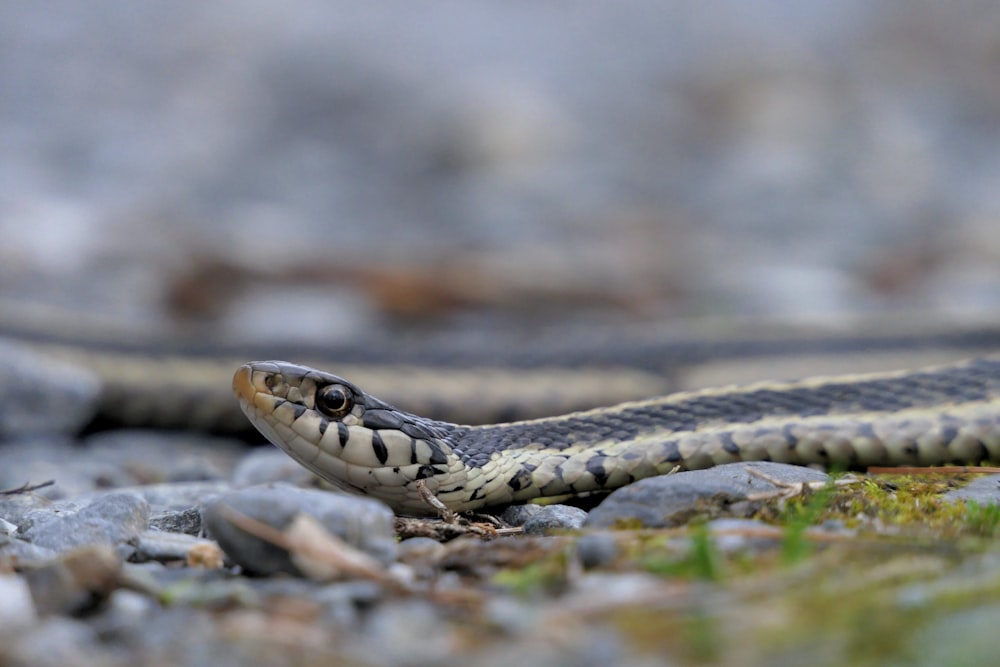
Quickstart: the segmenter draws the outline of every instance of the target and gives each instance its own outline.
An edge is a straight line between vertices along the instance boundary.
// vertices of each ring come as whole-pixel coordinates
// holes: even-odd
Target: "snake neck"
[[[444,495],[475,487],[478,505],[504,503],[531,498],[611,489],[675,469],[697,469],[734,461],[765,460],[854,468],[869,465],[924,465],[957,461],[972,462],[1000,459],[1000,426],[995,404],[1000,398],[1000,359],[983,359],[947,368],[849,379],[824,379],[697,392],[552,418],[489,426],[450,426],[439,441],[450,449],[454,467],[461,469],[460,481],[439,490]]]

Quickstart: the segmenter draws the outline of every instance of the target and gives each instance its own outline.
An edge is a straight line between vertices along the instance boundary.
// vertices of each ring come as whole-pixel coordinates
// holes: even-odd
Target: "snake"
[[[315,368],[334,368],[381,398],[427,417],[477,424],[535,418],[721,384],[836,371],[865,372],[946,362],[1000,352],[1000,324],[988,323],[962,325],[896,319],[842,328],[769,323],[693,322],[659,325],[595,327],[563,326],[517,336],[494,331],[487,335],[437,335],[427,338],[373,335],[362,341],[302,343],[289,336],[266,339],[197,335],[176,337],[155,328],[139,330],[83,320],[77,316],[20,309],[0,299],[0,351],[11,344],[27,369],[48,363],[57,375],[68,365],[92,374],[101,387],[96,414],[84,432],[122,427],[206,431],[258,442],[260,437],[234,401],[229,388],[234,369],[249,358],[287,358]]]
[[[1000,461],[1000,356],[988,356],[914,370],[826,376],[688,391],[550,417],[480,425],[460,424],[424,417],[396,408],[341,376],[286,361],[259,361],[239,366],[231,385],[245,416],[271,443],[336,488],[380,499],[398,514],[418,516],[436,513],[428,494],[454,512],[470,511],[528,501],[535,498],[575,496],[607,492],[647,477],[741,461],[770,461],[853,469],[869,466],[923,466]]]

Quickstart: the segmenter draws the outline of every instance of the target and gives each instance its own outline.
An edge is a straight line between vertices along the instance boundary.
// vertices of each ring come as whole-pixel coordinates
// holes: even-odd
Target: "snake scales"
[[[336,375],[284,362],[254,362],[238,368],[232,386],[247,417],[267,438],[301,464],[341,488],[380,498],[399,513],[420,515],[434,512],[420,494],[420,482],[451,510],[461,511],[530,499],[608,490],[677,468],[694,469],[741,460],[767,460],[833,466],[968,464],[1000,459],[1000,357],[989,357],[921,370],[821,378],[688,392],[561,416],[494,425],[466,426],[424,418],[395,408]]]

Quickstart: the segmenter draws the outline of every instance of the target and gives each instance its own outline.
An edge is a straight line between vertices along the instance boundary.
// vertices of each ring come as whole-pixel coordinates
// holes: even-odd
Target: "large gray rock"
[[[747,472],[751,468],[759,470],[771,477],[789,483],[823,481],[832,479],[825,473],[805,467],[769,462],[742,462],[722,465],[703,470],[689,471],[645,479],[615,491],[589,514],[586,527],[613,527],[617,525],[638,523],[646,527],[670,527],[684,524],[695,516],[713,516],[723,513],[728,506],[746,499],[751,494],[777,490],[774,485]]]
[[[216,540],[231,559],[249,571],[261,574],[283,572],[299,575],[303,574],[289,556],[287,551],[259,537],[249,534],[232,522],[231,510],[264,523],[278,530],[285,530],[296,516],[306,513],[318,520],[327,531],[372,556],[385,566],[395,561],[397,553],[393,513],[386,505],[372,499],[311,489],[301,489],[282,482],[243,489],[222,495],[209,503],[203,514],[203,522],[209,533]]]

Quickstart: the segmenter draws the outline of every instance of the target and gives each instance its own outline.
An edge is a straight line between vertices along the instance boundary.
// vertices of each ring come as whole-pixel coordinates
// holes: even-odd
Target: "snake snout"
[[[251,364],[244,364],[238,368],[233,377],[232,384],[232,388],[235,395],[242,401],[250,402],[257,391],[253,384],[253,370]]]

